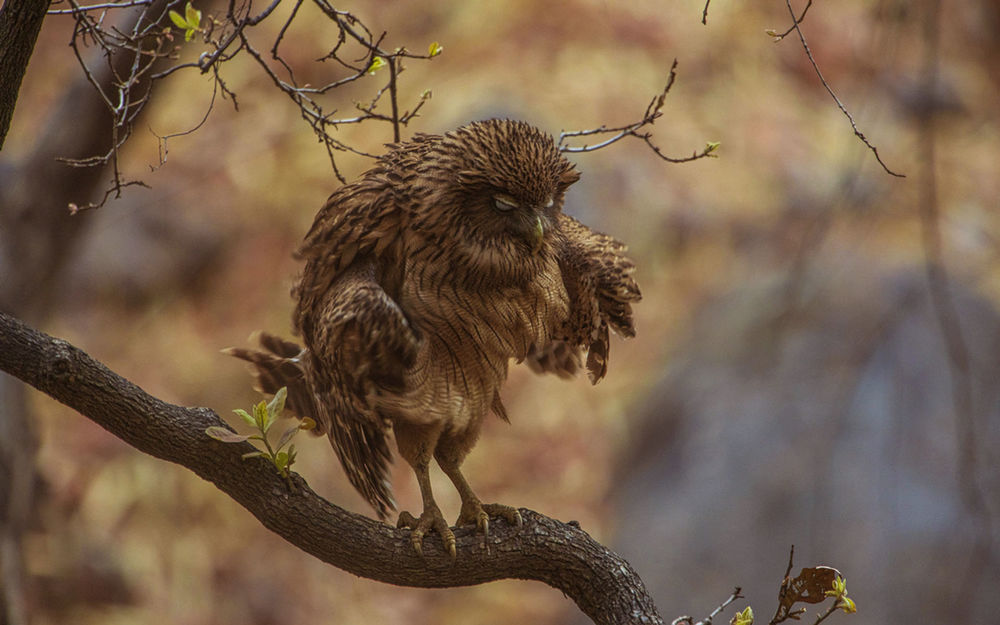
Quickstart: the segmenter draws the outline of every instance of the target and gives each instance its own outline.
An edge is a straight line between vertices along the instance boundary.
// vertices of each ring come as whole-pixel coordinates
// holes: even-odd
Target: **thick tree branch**
[[[392,584],[419,587],[463,586],[510,578],[542,581],[570,596],[589,617],[599,624],[663,623],[637,574],[626,561],[600,544],[574,524],[566,524],[522,508],[523,526],[515,529],[498,520],[487,541],[468,528],[457,529],[458,557],[452,561],[433,538],[425,542],[425,558],[418,557],[410,544],[409,533],[334,506],[313,492],[300,476],[294,475],[294,492],[269,465],[252,459],[244,461],[240,455],[252,450],[249,444],[223,444],[204,434],[206,427],[225,423],[208,408],[186,408],[170,404],[149,395],[69,343],[38,332],[5,313],[0,313],[0,368],[86,416],[142,452],[184,466],[209,481],[250,511],[262,524],[306,552],[352,574]]]

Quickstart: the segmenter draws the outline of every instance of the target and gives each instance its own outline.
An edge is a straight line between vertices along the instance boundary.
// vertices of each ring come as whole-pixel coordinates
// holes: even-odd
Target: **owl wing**
[[[559,266],[570,303],[569,317],[555,333],[557,338],[528,357],[527,362],[532,369],[539,372],[553,372],[563,376],[573,375],[581,364],[581,350],[587,350],[586,365],[591,382],[595,384],[606,375],[609,346],[609,328],[627,338],[635,335],[631,304],[642,299],[639,287],[633,278],[634,264],[625,254],[626,246],[610,236],[595,232],[571,217],[559,214],[559,223],[561,235],[556,241]]]
[[[402,389],[404,372],[414,363],[420,342],[400,308],[376,280],[377,263],[370,257],[356,261],[333,281],[326,293],[316,298],[316,307],[308,315],[312,333],[304,336],[308,348],[305,375],[315,396],[316,421],[328,436],[349,480],[382,517],[394,506],[388,482],[388,473],[391,455],[388,443],[388,423],[373,410],[369,399],[384,390]]]
[[[370,397],[382,391],[402,388],[404,371],[414,363],[420,341],[401,309],[384,287],[387,273],[398,264],[399,244],[406,215],[406,201],[397,192],[407,182],[394,172],[413,170],[396,160],[417,157],[411,152],[385,157],[360,180],[335,192],[318,214],[297,255],[307,262],[292,295],[298,300],[294,316],[295,331],[303,337],[308,352],[303,356],[306,379],[315,397],[315,420],[326,433],[351,483],[368,500],[382,518],[394,506],[388,482],[388,469],[391,458],[388,442],[388,424],[371,406]]]

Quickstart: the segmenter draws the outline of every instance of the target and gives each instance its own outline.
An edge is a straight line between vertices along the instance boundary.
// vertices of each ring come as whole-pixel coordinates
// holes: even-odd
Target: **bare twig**
[[[150,188],[146,183],[140,180],[124,180],[120,178],[115,178],[111,182],[101,197],[97,202],[89,202],[81,206],[74,203],[68,204],[68,210],[72,216],[80,212],[96,209],[102,206],[113,196],[117,198],[126,187],[137,186],[144,188]]]
[[[390,74],[389,89],[390,94],[393,131],[393,142],[399,142],[401,138],[400,131],[400,121],[398,111],[397,84],[397,75],[402,69],[395,57],[390,57],[388,60]]]
[[[711,0],[706,0],[703,11],[702,20],[702,25],[707,25],[707,18],[710,4]]]
[[[832,602],[823,613],[817,615],[817,617],[813,624],[813,625],[817,625],[823,621],[835,612],[840,607],[836,602]]]
[[[793,17],[793,24],[787,30],[780,34],[773,31],[768,31],[768,34],[772,36],[776,42],[781,40],[786,36],[795,30],[796,26],[802,23],[809,9],[812,5],[813,0],[808,0],[808,1],[802,12],[798,18]]]
[[[250,31],[273,14],[281,0],[272,0],[258,14],[251,14],[252,4],[230,1],[223,15],[204,19],[185,38],[197,32],[208,49],[195,60],[154,68],[168,60],[176,60],[181,48],[175,40],[175,32],[163,26],[170,7],[179,7],[184,0],[169,0],[161,10],[155,11],[151,0],[131,0],[84,5],[77,0],[67,0],[70,9],[53,9],[53,13],[73,15],[75,25],[70,44],[84,72],[112,115],[112,143],[109,151],[87,158],[66,160],[74,166],[112,165],[111,194],[106,193],[101,200],[72,210],[102,206],[111,196],[117,197],[125,187],[143,183],[124,180],[118,161],[119,151],[132,135],[134,118],[147,103],[153,84],[182,70],[193,69],[212,75],[213,93],[208,109],[200,122],[191,130],[159,136],[159,165],[166,161],[166,139],[188,134],[205,123],[220,93],[236,105],[236,94],[227,87],[219,67],[246,52],[274,85],[289,97],[327,151],[334,173],[343,182],[336,160],[337,153],[347,152],[370,158],[376,156],[337,139],[334,134],[339,125],[378,121],[391,124],[393,140],[400,141],[402,127],[414,118],[428,98],[426,91],[411,109],[400,112],[398,76],[403,72],[403,59],[429,59],[433,54],[414,54],[403,48],[387,51],[381,47],[385,34],[376,37],[370,28],[349,12],[337,10],[325,0],[312,1],[337,30],[335,47],[318,61],[335,60],[348,74],[334,77],[319,87],[301,83],[296,79],[296,68],[281,55],[280,46],[306,0],[298,0],[270,45],[270,60],[266,60],[251,40]],[[390,66],[387,75],[368,105],[356,105],[359,115],[338,119],[320,98],[347,84],[368,77],[375,58],[380,58]],[[116,50],[129,50],[136,56],[128,74],[116,75],[115,89],[104,91],[93,78],[92,69],[81,53],[81,47],[97,47],[107,58]],[[115,9],[144,7],[146,12],[131,31],[123,32],[107,24],[105,18]],[[391,111],[384,113],[378,110],[383,93],[388,93]]]
[[[806,610],[800,609],[783,615],[783,606],[780,600],[778,607],[774,616],[769,623],[769,625],[774,625],[789,618],[796,619]],[[781,598],[787,585],[791,579],[791,573],[794,563],[794,552],[795,548],[793,543],[790,548],[788,563],[782,581],[781,588],[779,591],[779,599]]]
[[[713,610],[707,617],[696,623],[693,625],[710,625],[713,619],[721,613],[728,606],[738,599],[744,597],[741,593],[741,587],[736,587],[730,596],[722,603]]]
[[[663,114],[662,110],[668,94],[676,79],[676,69],[679,62],[675,59],[671,67],[667,83],[664,89],[649,102],[642,117],[637,121],[624,126],[609,128],[603,125],[594,129],[561,132],[557,144],[560,151],[568,153],[579,153],[592,152],[609,146],[627,137],[634,137],[642,141],[661,159],[673,163],[682,163],[712,156],[719,144],[709,142],[701,152],[694,152],[690,157],[670,157],[664,154],[658,146],[653,143],[651,131],[641,131],[654,124]],[[573,146],[567,144],[568,139],[596,135],[612,135],[598,143]]]
[[[731,595],[711,612],[708,616],[701,620],[696,622],[689,616],[680,616],[672,621],[670,625],[710,625],[713,619],[717,616],[727,607],[737,599],[743,597],[741,593],[741,587],[736,587]]]
[[[130,8],[138,6],[149,6],[156,0],[131,0],[124,2],[113,2],[90,5],[81,5],[72,7],[68,9],[51,9],[47,11],[47,15],[77,15],[82,12],[98,10],[104,11],[105,10],[125,8]]]
[[[800,27],[801,17],[796,17],[794,10],[791,5],[791,0],[784,0],[793,21],[792,27],[798,35],[802,46],[815,72],[826,90],[841,111],[848,119],[856,136],[871,150],[877,161],[887,173],[895,177],[905,177],[905,175],[893,171],[883,162],[876,147],[871,143],[859,129],[853,117],[840,100],[824,77],[815,60]],[[804,17],[805,9],[802,15]]]
[[[788,563],[783,578],[787,578],[790,576],[792,569],[794,565],[794,553],[795,547],[793,543],[790,548]]]
[[[197,131],[206,123],[214,108],[215,100],[220,90],[220,85],[224,95],[230,93],[221,79],[216,75],[216,79],[213,83],[213,92],[209,103],[202,118],[192,127],[186,130],[161,136],[150,128],[150,132],[157,138],[158,144],[158,164],[150,167],[151,171],[157,169],[166,163],[168,154],[168,140],[176,137],[188,135]],[[235,107],[235,95],[233,101]]]

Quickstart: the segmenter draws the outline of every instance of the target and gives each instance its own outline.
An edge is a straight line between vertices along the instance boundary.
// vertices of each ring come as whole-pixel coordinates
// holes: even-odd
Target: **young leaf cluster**
[[[202,14],[200,10],[195,9],[189,1],[185,8],[185,13],[182,17],[176,10],[169,10],[169,17],[175,26],[184,31],[185,35],[185,41],[191,41],[195,33],[200,30],[201,18]]]
[[[243,459],[259,457],[265,459],[271,463],[282,477],[288,479],[290,475],[289,471],[296,458],[295,446],[290,441],[301,430],[312,430],[316,424],[311,418],[305,418],[283,431],[276,443],[272,445],[269,439],[269,432],[283,411],[287,395],[287,388],[281,387],[269,402],[262,400],[252,407],[252,413],[239,409],[232,411],[249,426],[256,429],[256,433],[244,435],[220,426],[213,426],[206,429],[206,434],[212,438],[227,443],[241,443],[250,440],[258,450],[242,455]]]

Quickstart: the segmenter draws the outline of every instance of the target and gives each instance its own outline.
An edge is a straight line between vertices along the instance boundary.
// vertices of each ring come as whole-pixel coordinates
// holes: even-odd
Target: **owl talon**
[[[489,538],[489,520],[491,516],[502,518],[512,525],[517,526],[522,526],[522,518],[517,508],[500,504],[484,504],[476,500],[470,499],[463,503],[462,509],[456,525],[475,525],[478,533],[482,534],[485,538]]]
[[[425,535],[432,530],[436,532],[441,536],[444,547],[452,559],[456,558],[456,540],[454,535],[437,506],[425,509],[418,520],[406,511],[401,512],[397,521],[397,528],[411,528],[411,543],[418,555],[423,556],[422,546]]]

